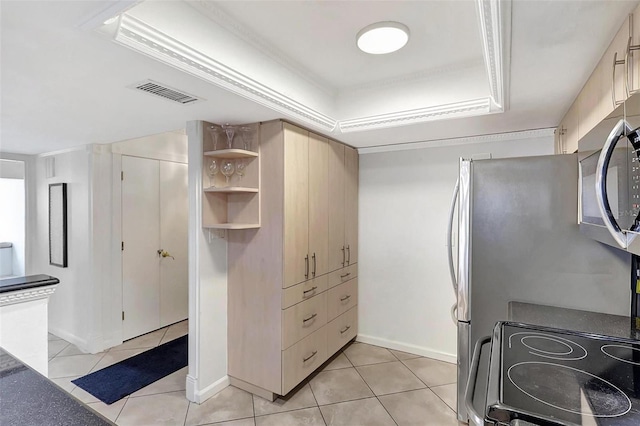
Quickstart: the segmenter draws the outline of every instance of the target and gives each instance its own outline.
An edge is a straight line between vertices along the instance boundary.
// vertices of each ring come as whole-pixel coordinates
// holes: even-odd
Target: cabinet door
[[[345,146],[337,142],[329,141],[329,158],[328,162],[329,196],[329,252],[328,256],[329,262],[329,271],[333,271],[337,269],[342,268],[345,264],[345,177],[344,162]]]
[[[314,134],[309,134],[309,141],[309,250],[311,274],[310,278],[324,274],[328,271],[328,229],[329,225],[328,192],[329,183],[328,172],[329,143],[327,139]]]
[[[357,263],[358,255],[358,168],[359,166],[357,150],[345,146],[345,224],[346,266],[350,264]]]
[[[308,170],[309,153],[308,132],[284,122],[284,272],[283,287],[288,287],[304,281],[310,277],[310,264],[311,260],[308,256],[309,204],[308,191],[309,187]]]

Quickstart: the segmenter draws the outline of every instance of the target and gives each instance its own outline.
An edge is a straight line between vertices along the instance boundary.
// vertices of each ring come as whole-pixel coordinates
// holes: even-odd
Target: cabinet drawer
[[[322,327],[327,321],[327,291],[308,300],[286,309],[282,313],[282,345],[281,349],[285,349]]]
[[[357,335],[358,322],[357,313],[357,306],[355,306],[337,318],[327,324],[327,342],[328,357],[334,354]]]
[[[328,293],[327,312],[327,320],[330,321],[347,311],[358,303],[358,279],[354,278],[344,283],[330,289]]]
[[[331,288],[337,285],[357,277],[357,263],[352,265],[348,266],[330,273],[328,279],[328,287]]]
[[[284,289],[282,293],[282,309],[285,309],[298,303],[309,299],[325,291],[328,286],[328,275],[326,274],[321,276],[297,285]]]
[[[282,357],[282,395],[286,394],[324,362],[327,358],[327,327],[324,326],[304,339],[283,352]]]

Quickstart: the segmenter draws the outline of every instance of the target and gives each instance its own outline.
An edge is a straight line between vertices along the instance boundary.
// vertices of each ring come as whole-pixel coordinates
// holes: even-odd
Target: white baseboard
[[[457,357],[455,354],[451,354],[419,346],[396,341],[386,339],[362,334],[357,334],[356,341],[395,350],[414,354],[455,364],[457,363]]]
[[[90,352],[89,342],[84,339],[82,339],[73,334],[58,328],[54,326],[49,325],[48,332],[67,341],[68,342],[73,344],[81,350],[86,352]]]
[[[196,379],[189,375],[187,375],[186,386],[186,393],[187,399],[198,404],[201,404],[230,385],[229,376],[226,375],[210,385],[201,390],[198,390],[198,383]]]

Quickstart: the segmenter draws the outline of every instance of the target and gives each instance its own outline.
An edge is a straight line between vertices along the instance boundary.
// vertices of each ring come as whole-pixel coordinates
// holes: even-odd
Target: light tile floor
[[[458,426],[454,410],[456,394],[456,365],[414,355],[361,343],[352,343],[284,398],[271,402],[230,386],[200,405],[189,402],[185,397],[186,367],[154,383],[111,405],[106,405],[70,382],[76,378],[97,370],[186,334],[188,327],[186,321],[129,341],[106,352],[94,355],[84,354],[73,345],[49,334],[49,376],[57,385],[119,425],[151,426],[156,425],[194,426],[199,425],[238,426],[384,426],[388,425],[443,426]]]

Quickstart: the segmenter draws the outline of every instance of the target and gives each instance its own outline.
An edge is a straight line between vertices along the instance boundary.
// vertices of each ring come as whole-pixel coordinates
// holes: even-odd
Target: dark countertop
[[[572,309],[517,302],[509,302],[509,320],[511,321],[557,328],[610,336],[640,340],[640,331],[632,329],[630,317]]]
[[[0,279],[0,293],[27,289],[56,284],[60,283],[57,278],[47,275],[30,275],[32,276],[27,276],[5,279]]]
[[[24,364],[0,348],[0,426],[93,426],[114,425],[114,424],[76,399],[39,373]]]

